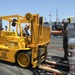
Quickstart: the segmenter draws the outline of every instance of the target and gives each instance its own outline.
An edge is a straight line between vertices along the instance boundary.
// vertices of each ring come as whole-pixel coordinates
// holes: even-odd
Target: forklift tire
[[[29,52],[21,51],[19,52],[18,52],[16,57],[16,61],[19,66],[23,68],[29,68],[31,64],[30,61],[31,63],[31,55],[29,54],[27,53]]]

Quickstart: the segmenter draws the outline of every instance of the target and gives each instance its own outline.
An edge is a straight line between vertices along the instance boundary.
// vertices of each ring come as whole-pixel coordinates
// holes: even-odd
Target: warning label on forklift
[[[0,49],[0,58],[8,59],[7,58],[7,52],[9,52],[9,50],[4,49]]]

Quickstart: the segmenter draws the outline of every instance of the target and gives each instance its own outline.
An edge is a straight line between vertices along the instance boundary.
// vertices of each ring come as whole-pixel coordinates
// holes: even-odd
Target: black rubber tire
[[[31,54],[29,54],[29,51],[21,51],[17,53],[16,56],[16,62],[20,67],[25,68],[29,68],[31,65]],[[27,58],[26,59],[26,60],[23,59]],[[27,60],[28,62],[29,63],[26,62]],[[21,61],[20,62],[20,60],[21,60]],[[23,60],[23,61],[22,62],[22,60]],[[27,63],[24,63],[25,62]]]

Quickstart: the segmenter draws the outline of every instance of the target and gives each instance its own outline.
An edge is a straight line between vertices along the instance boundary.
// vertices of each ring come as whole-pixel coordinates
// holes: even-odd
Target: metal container
[[[70,68],[69,73],[68,75],[75,75],[75,16],[71,16],[73,17],[70,17],[70,23],[68,25],[68,30],[67,34],[68,38],[68,56]]]

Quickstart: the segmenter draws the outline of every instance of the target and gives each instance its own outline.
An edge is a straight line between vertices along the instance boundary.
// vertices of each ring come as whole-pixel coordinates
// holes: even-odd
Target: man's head
[[[69,19],[63,19],[62,22],[62,24],[68,24],[69,23]]]
[[[24,29],[27,30],[29,30],[29,25],[25,25]]]

